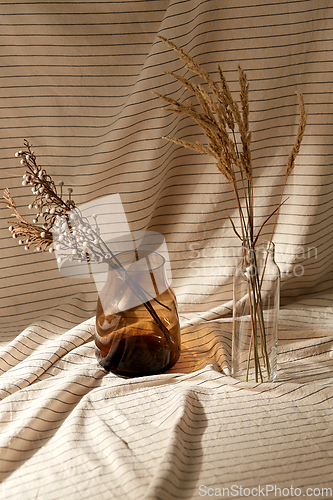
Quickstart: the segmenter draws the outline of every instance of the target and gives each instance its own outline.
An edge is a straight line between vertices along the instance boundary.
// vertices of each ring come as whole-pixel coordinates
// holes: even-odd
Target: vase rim
[[[152,251],[144,250],[138,250],[132,249],[134,250],[128,250],[117,253],[116,252],[115,256],[118,260],[120,256],[132,255],[134,257],[137,255],[139,256],[139,259],[134,258],[126,263],[121,263],[122,266],[131,266],[131,265],[146,259],[151,270],[152,271],[158,270],[164,266],[166,262],[165,257],[161,253]],[[153,264],[148,257],[152,255],[158,256],[162,261],[158,264]],[[132,273],[130,272],[139,273],[143,273],[147,272],[147,267],[141,269],[127,269],[127,272]]]

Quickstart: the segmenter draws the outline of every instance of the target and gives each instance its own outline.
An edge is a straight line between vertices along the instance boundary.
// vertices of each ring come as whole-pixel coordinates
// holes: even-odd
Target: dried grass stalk
[[[296,139],[294,145],[291,151],[287,162],[286,173],[286,178],[288,178],[292,172],[295,166],[295,161],[298,154],[300,150],[301,143],[304,135],[307,119],[307,111],[305,110],[304,99],[302,93],[296,92],[298,99],[299,104],[300,112],[299,124]]]
[[[240,90],[240,106],[233,97],[227,81],[220,66],[217,66],[219,80],[216,84],[212,78],[188,53],[171,41],[164,37],[159,37],[162,41],[179,55],[180,59],[184,61],[188,70],[202,79],[204,84],[193,83],[188,79],[173,72],[165,73],[180,82],[184,88],[196,98],[196,106],[189,100],[183,103],[159,93],[154,94],[171,106],[164,108],[169,112],[187,116],[194,120],[200,127],[206,139],[206,143],[198,141],[194,143],[173,137],[166,137],[165,139],[188,149],[214,157],[216,165],[225,178],[231,183],[236,197],[240,218],[242,233],[241,240],[249,246],[253,245],[257,240],[254,231],[253,204],[253,170],[251,152],[251,136],[249,116],[249,85],[246,73],[238,65],[238,75]],[[295,166],[295,161],[299,152],[305,129],[307,116],[302,95],[297,91],[300,110],[299,126],[295,142],[288,159],[286,170],[286,181]],[[243,191],[246,206],[245,213],[241,203],[240,191]],[[241,181],[241,186],[236,185],[236,171],[240,171]],[[274,213],[277,217],[282,201],[280,201],[278,208],[265,220],[264,225]],[[236,139],[238,133],[239,143]],[[262,230],[260,226],[258,233]]]
[[[233,98],[228,84],[220,66],[218,66],[219,83],[215,83],[206,71],[202,68],[183,50],[165,38],[161,38],[165,43],[179,54],[180,58],[185,61],[188,70],[201,77],[209,92],[202,85],[196,84],[174,73],[167,73],[180,82],[196,98],[197,108],[189,101],[184,104],[160,94],[156,94],[171,106],[168,111],[189,116],[199,124],[208,144],[200,142],[193,143],[172,137],[165,138],[174,143],[201,153],[207,154],[214,157],[218,168],[231,184],[235,194],[239,213],[241,231],[238,232],[233,221],[229,217],[234,232],[242,241],[244,249],[244,261],[249,268],[255,269],[257,264],[255,247],[260,233],[265,224],[275,215],[275,220],[271,234],[272,241],[279,211],[284,202],[282,201],[283,189],[280,202],[277,207],[264,221],[255,235],[253,173],[251,154],[251,137],[249,117],[249,84],[245,73],[239,65],[238,70],[240,93],[240,106]],[[251,327],[251,339],[248,357],[246,380],[248,380],[252,346],[255,372],[255,382],[263,381],[263,372],[261,365],[265,366],[268,380],[270,380],[271,366],[266,341],[266,325],[262,308],[262,301],[261,290],[268,257],[267,253],[261,278],[256,272],[253,277],[249,276],[247,286],[250,307]],[[297,136],[287,162],[285,184],[295,166],[295,161],[299,152],[305,129],[307,116],[302,95],[297,92],[300,109],[300,116]],[[241,184],[239,188],[236,181],[235,171],[240,171]],[[251,250],[251,261],[246,261],[246,247]],[[257,341],[260,335],[261,348],[259,353]],[[241,191],[245,201],[245,209],[241,201]],[[237,132],[239,138],[240,146],[236,140]]]

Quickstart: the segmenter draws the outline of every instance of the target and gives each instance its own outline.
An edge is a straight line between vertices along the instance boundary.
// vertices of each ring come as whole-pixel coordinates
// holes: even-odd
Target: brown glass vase
[[[97,305],[95,338],[96,354],[98,361],[103,368],[121,377],[134,377],[150,375],[161,373],[172,367],[178,360],[180,353],[180,329],[176,298],[174,293],[168,282],[165,266],[165,258],[157,252],[129,251],[116,255],[119,268],[109,270],[106,281],[100,292]]]

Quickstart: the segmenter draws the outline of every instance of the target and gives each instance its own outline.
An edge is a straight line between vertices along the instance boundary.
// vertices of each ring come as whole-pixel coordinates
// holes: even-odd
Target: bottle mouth
[[[261,249],[269,250],[270,251],[275,249],[275,245],[274,242],[268,239],[263,237],[264,238],[259,238],[257,242],[256,242],[254,246],[250,246],[246,243],[242,243],[242,247],[245,249],[249,250]]]
[[[243,258],[252,261],[255,256],[257,257],[261,256],[263,259],[266,254],[271,259],[275,259],[275,244],[270,240],[263,238],[258,240],[254,247],[249,247],[246,245],[242,244]]]

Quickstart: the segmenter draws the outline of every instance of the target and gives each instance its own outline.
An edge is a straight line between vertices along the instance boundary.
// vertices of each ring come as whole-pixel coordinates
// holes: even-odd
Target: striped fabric
[[[169,500],[208,497],[245,497],[290,498],[296,496],[333,497],[333,360],[332,223],[333,214],[332,123],[332,54],[333,12],[331,0],[131,0],[15,1],[0,1],[0,148],[1,189],[9,187],[23,216],[31,218],[29,189],[21,185],[23,169],[14,155],[26,138],[51,176],[71,188],[77,205],[119,192],[132,231],[153,230],[165,235],[171,260],[174,290],[178,299],[182,337],[182,352],[179,362],[166,374],[126,380],[104,372],[95,361],[93,335],[97,293],[92,279],[62,277],[52,254],[27,252],[11,238],[7,228],[11,213],[0,205],[0,308],[1,312],[0,393],[0,500],[121,499]],[[298,126],[297,90],[303,93],[308,113],[308,125],[295,170],[289,179],[275,233],[276,259],[282,274],[277,382],[267,384],[242,383],[230,377],[233,254],[239,244],[227,216],[238,222],[234,194],[210,158],[167,143],[162,137],[172,135],[191,141],[200,139],[200,130],[189,120],[166,112],[153,90],[180,100],[187,98],[179,84],[163,72],[167,70],[191,76],[177,56],[156,35],[167,37],[190,53],[209,72],[217,76],[216,64],[220,63],[234,93],[238,92],[238,63],[247,73],[250,84],[250,123],[255,174],[256,217],[259,225],[276,207],[283,186],[285,166]],[[271,220],[266,227],[267,235],[274,225]]]

